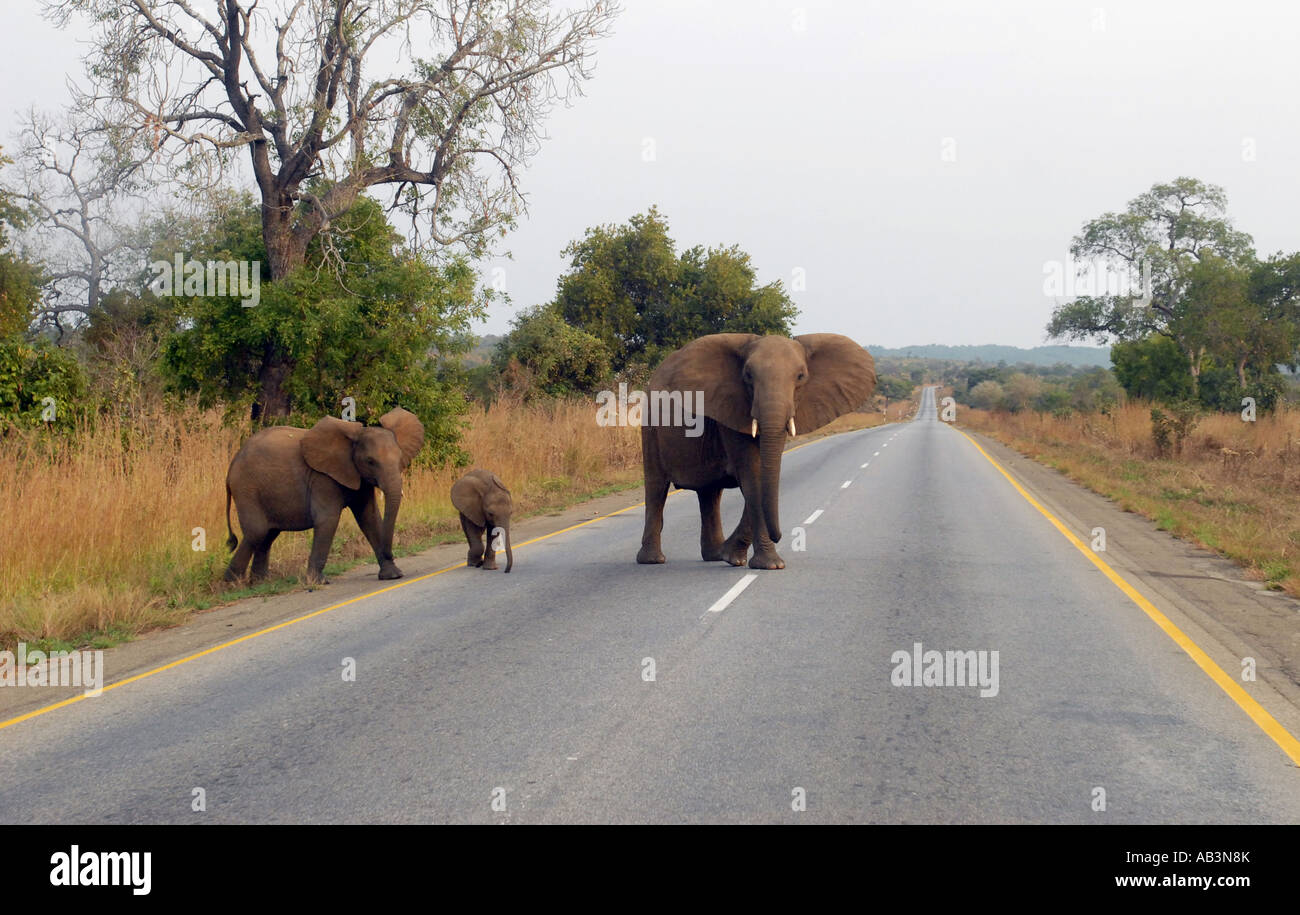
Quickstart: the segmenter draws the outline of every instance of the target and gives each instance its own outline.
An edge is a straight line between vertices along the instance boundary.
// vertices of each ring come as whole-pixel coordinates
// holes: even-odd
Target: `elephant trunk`
[[[760,421],[760,482],[762,515],[770,539],[775,543],[781,540],[781,527],[779,519],[779,493],[781,462],[787,431],[787,412],[783,409],[778,411],[765,411]]]
[[[508,522],[504,526],[504,532],[505,550],[507,558],[507,563],[504,572],[510,573],[513,563],[513,556],[511,542],[510,526]]]

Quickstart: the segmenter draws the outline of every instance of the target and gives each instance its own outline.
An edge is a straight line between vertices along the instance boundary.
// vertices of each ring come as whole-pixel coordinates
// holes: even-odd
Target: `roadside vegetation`
[[[1031,410],[1015,412],[959,408],[958,424],[983,433],[1047,465],[1116,502],[1124,510],[1139,513],[1174,535],[1217,551],[1241,563],[1252,577],[1300,598],[1300,410],[1286,405],[1249,423],[1236,414],[1216,413],[1193,418],[1184,432],[1165,430],[1151,418],[1154,409],[1168,416],[1168,410],[1137,400],[1101,413],[1063,415]]]

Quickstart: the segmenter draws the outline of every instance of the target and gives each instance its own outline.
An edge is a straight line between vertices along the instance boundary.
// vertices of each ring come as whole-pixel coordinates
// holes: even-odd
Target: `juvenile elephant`
[[[349,507],[380,563],[379,580],[403,577],[392,557],[394,528],[402,497],[402,472],[424,444],[424,428],[415,415],[398,407],[380,418],[380,428],[325,416],[310,429],[282,426],[267,428],[254,434],[233,458],[227,476],[228,547],[235,551],[224,576],[227,581],[240,580],[251,558],[253,582],[266,576],[270,545],[282,531],[314,530],[307,575],[308,583],[325,583],[323,570],[342,510]],[[230,504],[233,497],[244,537],[241,544],[230,529]],[[377,487],[384,492],[385,508],[381,523],[375,492]]]
[[[724,560],[735,566],[744,565],[752,542],[754,551],[748,567],[759,569],[785,568],[773,545],[781,539],[778,505],[781,459],[787,435],[813,431],[864,402],[874,390],[876,379],[873,357],[854,341],[839,334],[809,334],[793,338],[732,333],[703,336],[668,356],[649,379],[650,398],[658,392],[689,394],[702,391],[703,434],[682,425],[642,425],[642,438],[646,509],[642,545],[636,559],[640,563],[664,563],[660,542],[664,505],[670,484],[697,492],[701,516],[701,554],[704,560]],[[740,487],[745,504],[742,520],[724,542],[719,509],[722,489]]]
[[[460,521],[469,545],[467,565],[493,571],[497,568],[493,546],[496,529],[501,529],[507,558],[506,573],[511,571],[513,559],[510,535],[510,520],[512,512],[512,499],[509,491],[495,474],[488,470],[473,469],[451,486],[451,501],[460,514]],[[486,550],[483,540],[485,531],[487,535]]]

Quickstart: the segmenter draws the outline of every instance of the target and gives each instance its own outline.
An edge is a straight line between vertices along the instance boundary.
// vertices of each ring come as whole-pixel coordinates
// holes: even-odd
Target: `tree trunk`
[[[281,194],[275,205],[262,204],[263,237],[267,252],[270,282],[278,282],[305,262],[305,247],[293,231],[293,202],[289,195]],[[289,415],[293,405],[284,385],[295,366],[278,340],[267,340],[264,348],[258,378],[258,393],[252,407],[252,418],[255,423],[270,424]]]

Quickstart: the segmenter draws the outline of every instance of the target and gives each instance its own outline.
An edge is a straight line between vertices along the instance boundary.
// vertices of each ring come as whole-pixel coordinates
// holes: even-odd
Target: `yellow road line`
[[[462,561],[433,572],[378,589],[227,641],[160,666],[104,686],[102,692],[106,692],[147,678],[249,640],[274,632],[378,595],[386,593],[418,583],[460,568],[464,568],[466,564]],[[90,698],[83,693],[4,721],[0,721],[0,730]],[[632,510],[645,504],[642,502],[523,542],[519,547],[538,542]]]
[[[282,629],[372,597],[412,585],[465,566],[462,561],[442,569],[364,594],[253,632],[211,647],[141,673],[103,686],[103,693],[147,678],[241,643]],[[90,698],[84,693],[0,722],[1,730]],[[645,505],[644,501],[526,541],[513,547],[521,548],[632,510]],[[788,449],[788,453],[834,436],[825,436]],[[683,490],[672,492],[669,497],[680,494]]]
[[[996,468],[1027,501],[1043,515],[1090,561],[1158,626],[1281,748],[1296,765],[1300,765],[1300,741],[1290,733],[1191,639],[1049,511],[1029,494],[1017,481],[968,434],[959,429],[957,430]]]

